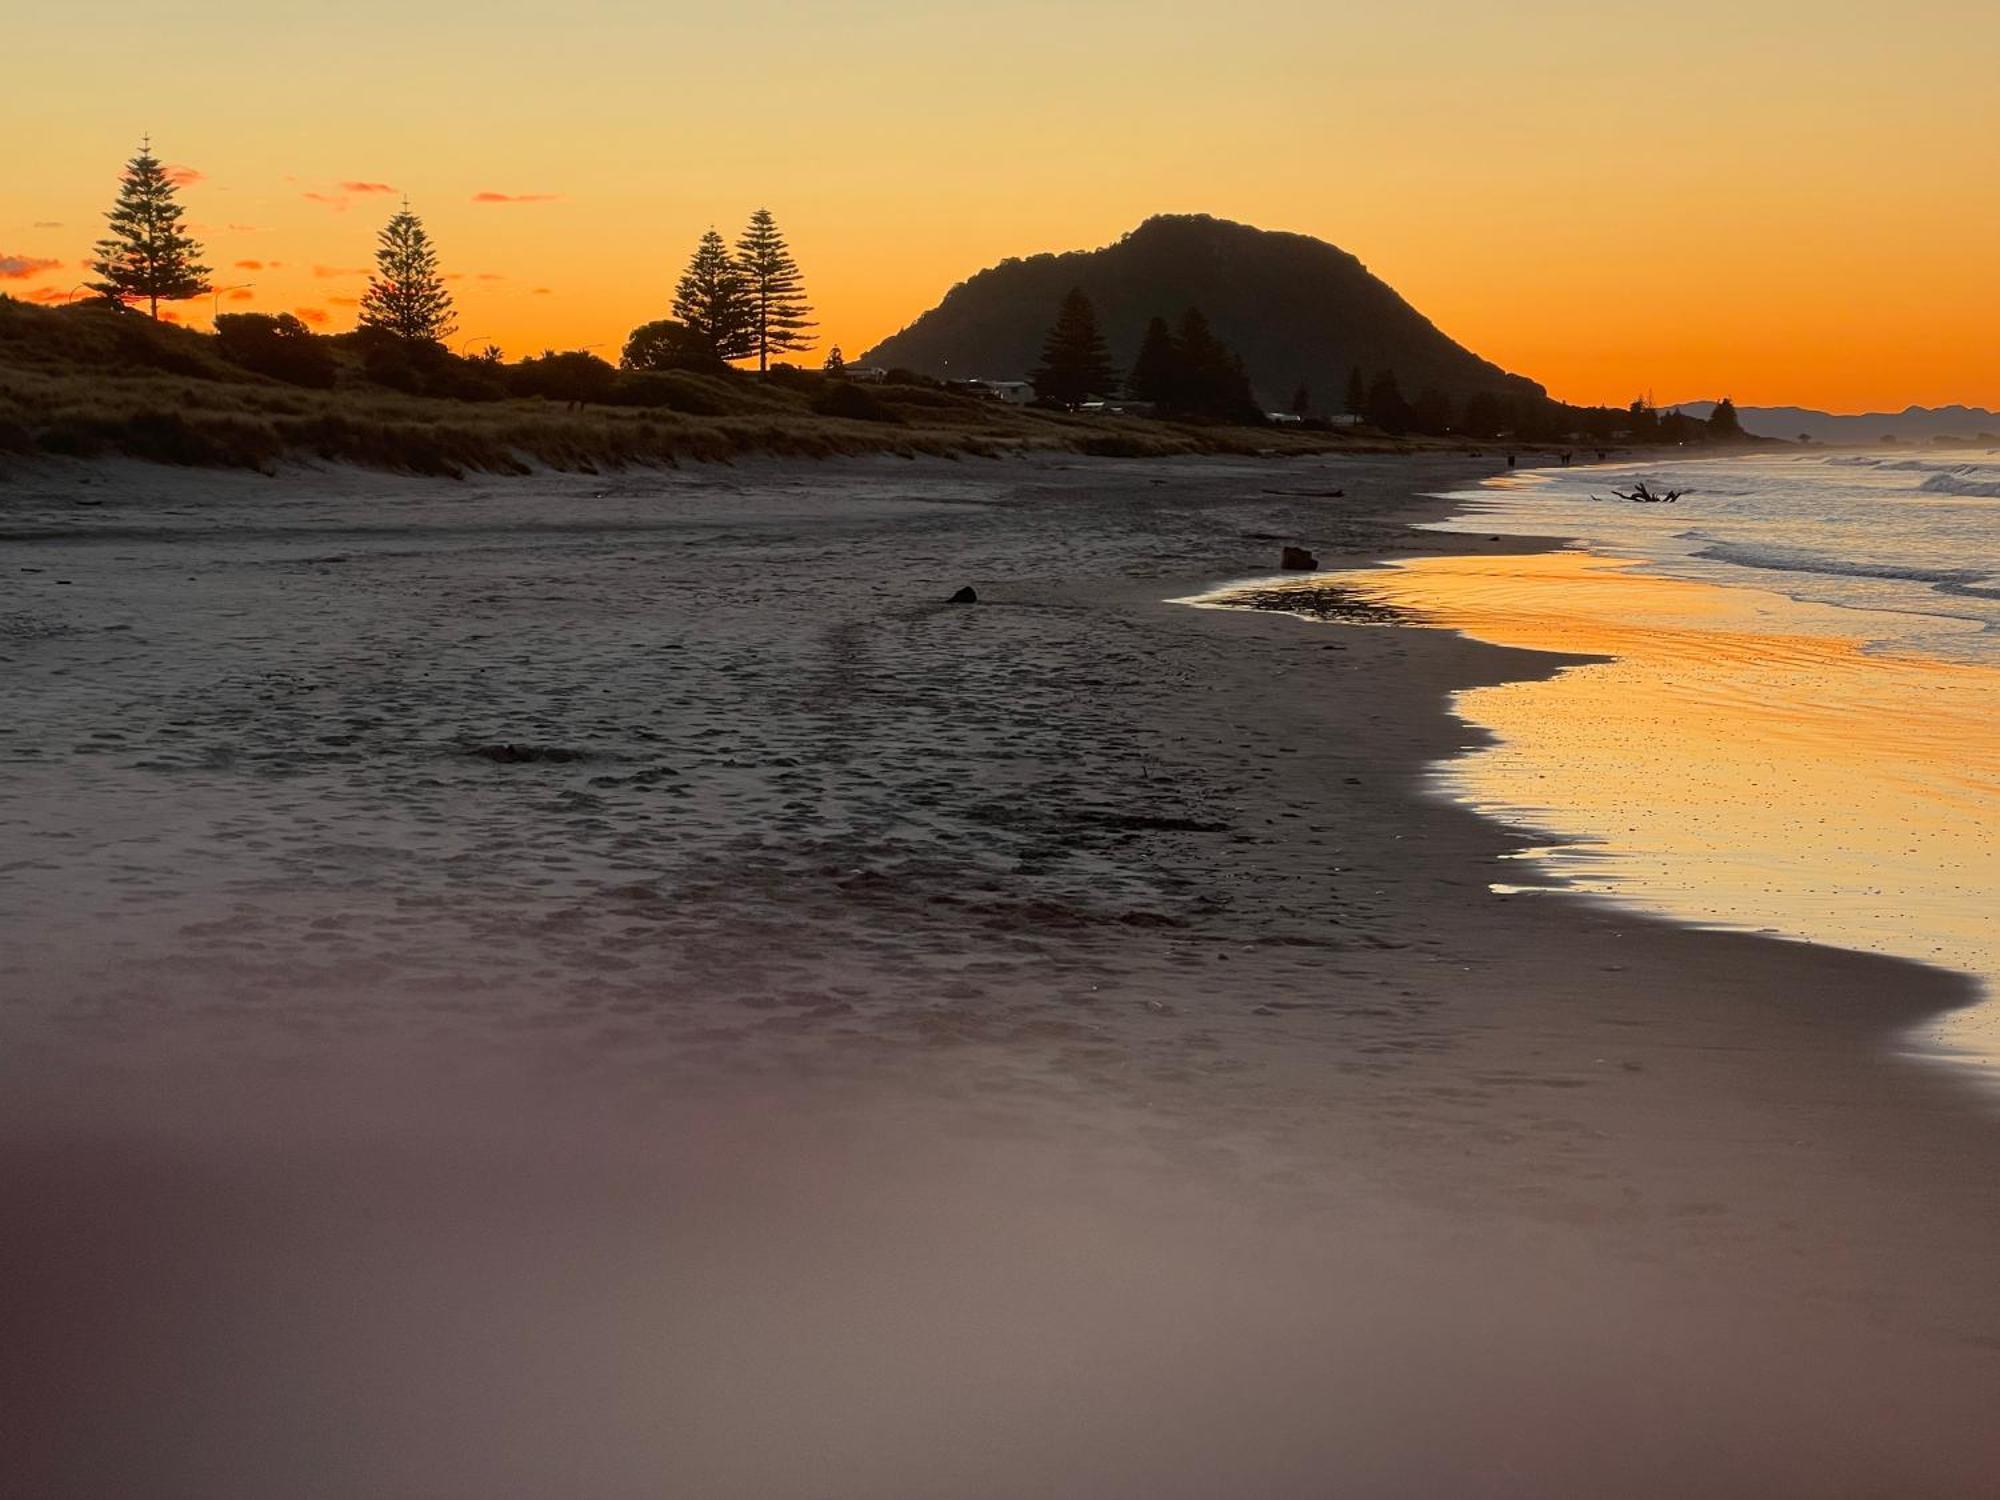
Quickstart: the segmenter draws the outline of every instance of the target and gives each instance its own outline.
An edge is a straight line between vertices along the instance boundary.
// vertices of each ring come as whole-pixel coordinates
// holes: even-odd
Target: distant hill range
[[[1796,407],[1738,407],[1740,425],[1752,435],[1795,440],[1803,436],[1820,443],[1860,445],[1892,442],[1929,444],[1945,438],[1975,445],[2000,445],[2000,414],[1981,408],[1954,405],[1936,408],[1911,406],[1899,413],[1837,414]],[[1704,420],[1715,407],[1714,402],[1682,402],[1677,409]]]
[[[1107,248],[1005,260],[953,288],[936,307],[861,357],[860,364],[907,368],[935,377],[1019,380],[1035,367],[1062,296],[1078,286],[1093,300],[1115,364],[1128,371],[1149,320],[1158,315],[1174,323],[1188,306],[1200,308],[1220,338],[1242,357],[1261,401],[1269,408],[1288,403],[1299,382],[1308,383],[1319,411],[1340,411],[1352,370],[1393,371],[1406,398],[1433,388],[1457,400],[1482,391],[1505,397],[1541,397],[1544,388],[1482,359],[1449,338],[1351,254],[1306,235],[1263,230],[1206,216],[1155,216]]]

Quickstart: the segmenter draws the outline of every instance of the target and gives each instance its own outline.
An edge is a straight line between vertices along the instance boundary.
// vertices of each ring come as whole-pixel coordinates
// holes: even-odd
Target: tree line
[[[1160,315],[1151,319],[1129,374],[1122,381],[1112,362],[1090,298],[1078,287],[1064,296],[1043,348],[1041,362],[1030,377],[1041,402],[1073,408],[1092,397],[1112,397],[1123,391],[1168,416],[1219,421],[1262,421],[1244,364],[1214,333],[1200,309],[1186,308],[1175,327]]]
[[[1112,361],[1091,299],[1078,287],[1063,297],[1031,379],[1041,402],[1073,409],[1091,399],[1124,396],[1147,403],[1160,415],[1183,419],[1254,423],[1269,420],[1256,401],[1243,361],[1215,335],[1201,310],[1189,307],[1174,326],[1158,315],[1148,323],[1130,371],[1122,377]],[[1597,441],[1678,444],[1742,438],[1734,403],[1725,398],[1705,420],[1676,411],[1660,412],[1642,399],[1627,408],[1574,406],[1541,396],[1480,391],[1457,397],[1431,386],[1408,398],[1395,370],[1381,370],[1370,376],[1358,365],[1350,375],[1340,412],[1384,434],[1558,442],[1580,438]],[[1300,381],[1292,396],[1289,414],[1303,421],[1325,422],[1334,414],[1318,411],[1307,383]]]
[[[769,210],[756,210],[732,250],[713,227],[703,235],[671,299],[672,316],[634,329],[622,353],[628,369],[717,368],[754,358],[765,373],[774,358],[811,348],[813,323],[802,274]],[[175,182],[146,139],[123,171],[115,204],[106,215],[109,231],[94,247],[90,289],[120,308],[143,303],[156,320],[162,303],[208,295],[213,289],[203,248],[187,229]],[[365,332],[415,345],[444,346],[457,330],[456,312],[437,251],[421,219],[406,201],[379,233],[372,272],[360,303],[359,326]],[[294,317],[268,320],[272,338],[294,340],[309,331]]]

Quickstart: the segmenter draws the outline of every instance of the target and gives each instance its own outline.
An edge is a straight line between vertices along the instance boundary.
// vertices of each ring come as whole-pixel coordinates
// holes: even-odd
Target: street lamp
[[[211,322],[213,326],[219,315],[219,299],[226,292],[248,289],[254,286],[254,283],[243,283],[213,289]]]

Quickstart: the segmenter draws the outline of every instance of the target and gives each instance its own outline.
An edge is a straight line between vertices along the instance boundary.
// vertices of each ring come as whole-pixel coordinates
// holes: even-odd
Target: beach
[[[1453,631],[1179,603],[1275,573],[1281,546],[1309,547],[1329,573],[1395,560],[1524,556],[1555,543],[1412,529],[1497,465],[1465,456],[1139,460],[882,458],[448,482],[330,469],[222,475],[118,463],[26,466],[0,479],[0,943],[9,976],[0,1016],[1,1396],[23,1492],[49,1496],[1206,1495],[1966,1495],[1993,1485],[2000,1343],[1990,1105],[1974,1081],[1909,1054],[1909,1031],[1971,1003],[1972,979],[1893,957],[1685,925],[1571,894],[1510,894],[1534,840],[1439,792],[1430,769],[1480,742],[1451,695],[1552,674],[1574,658],[1483,644]]]

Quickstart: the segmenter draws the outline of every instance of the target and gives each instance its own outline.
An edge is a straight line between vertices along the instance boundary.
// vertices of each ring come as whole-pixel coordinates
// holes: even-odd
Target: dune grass
[[[1136,418],[1017,409],[927,384],[848,385],[811,372],[787,371],[764,380],[741,372],[620,374],[608,402],[571,402],[537,397],[472,400],[413,395],[372,383],[346,353],[333,389],[288,385],[230,364],[212,336],[98,309],[44,310],[0,297],[0,453],[86,458],[116,455],[175,465],[268,469],[285,461],[334,462],[431,475],[525,472],[537,467],[577,471],[730,459],[746,455],[817,457],[868,454],[991,456],[1027,449],[1131,457],[1205,453],[1304,452],[1358,446],[1339,435],[1268,429],[1188,426]]]

